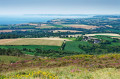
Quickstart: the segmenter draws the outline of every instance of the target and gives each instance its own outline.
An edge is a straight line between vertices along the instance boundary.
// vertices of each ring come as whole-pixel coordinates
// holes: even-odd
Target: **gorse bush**
[[[38,71],[34,71],[27,73],[29,72],[20,72],[15,74],[11,74],[6,76],[1,75],[0,79],[33,79],[37,78],[46,79],[57,79],[59,78],[55,75],[51,73],[47,72],[45,72],[40,70]]]

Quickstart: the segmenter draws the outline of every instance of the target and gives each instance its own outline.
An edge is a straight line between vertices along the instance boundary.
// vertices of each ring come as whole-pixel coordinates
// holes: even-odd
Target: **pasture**
[[[85,45],[89,46],[93,45],[87,42],[81,41],[67,41],[66,44],[64,51],[77,52],[85,52],[83,50],[79,48],[79,45]]]

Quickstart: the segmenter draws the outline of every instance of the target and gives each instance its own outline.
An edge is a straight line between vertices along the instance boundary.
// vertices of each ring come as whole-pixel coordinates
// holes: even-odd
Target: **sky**
[[[24,14],[120,14],[120,0],[0,0],[0,15],[7,15]]]

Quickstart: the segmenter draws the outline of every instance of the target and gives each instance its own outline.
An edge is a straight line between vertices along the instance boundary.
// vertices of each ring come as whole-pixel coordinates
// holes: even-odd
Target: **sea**
[[[53,19],[57,19],[60,18],[58,19],[65,18],[87,18],[95,16],[93,15],[89,15],[75,14],[26,14],[24,15],[0,15],[0,25],[9,24],[20,24],[34,22],[46,22]]]

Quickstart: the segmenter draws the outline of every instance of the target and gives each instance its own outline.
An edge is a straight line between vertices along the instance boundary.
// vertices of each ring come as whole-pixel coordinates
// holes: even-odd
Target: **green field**
[[[4,49],[12,48],[23,49],[23,48],[35,50],[37,48],[39,48],[45,50],[50,50],[48,49],[55,50],[59,50],[60,48],[60,46],[53,46],[41,45],[19,45],[15,46],[7,45],[0,45],[0,48],[6,48]]]
[[[112,42],[114,39],[110,37],[118,37],[116,36],[107,36],[101,35],[97,35],[93,37],[104,40],[107,40],[111,42],[112,43],[108,45],[111,46],[120,46],[120,42]]]
[[[50,25],[55,27],[58,28],[64,27],[65,26],[59,25]]]
[[[70,51],[73,52],[71,51],[78,52],[85,52],[83,50],[79,48],[79,45],[85,45],[89,46],[93,45],[87,42],[81,41],[68,41],[67,40],[66,45],[64,50],[66,51]]]
[[[113,39],[108,36],[101,35],[97,35],[93,37],[104,40],[113,41]],[[111,37],[112,37],[112,36],[111,35]]]
[[[110,31],[120,33],[120,30],[112,29],[108,29],[110,30],[104,30],[106,31]]]
[[[68,38],[63,38],[66,39],[74,41],[77,39],[75,37],[72,37]]]
[[[120,42],[118,43],[113,43],[113,42],[108,46],[120,46]]]

